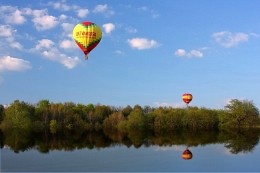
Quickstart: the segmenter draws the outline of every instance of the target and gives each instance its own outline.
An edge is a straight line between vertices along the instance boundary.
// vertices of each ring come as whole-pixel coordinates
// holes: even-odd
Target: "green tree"
[[[4,106],[2,105],[0,105],[0,124],[3,119],[4,110]]]
[[[93,119],[92,119],[95,123],[99,123],[102,124],[103,120],[111,114],[111,110],[108,106],[102,105],[97,105],[95,108],[94,114],[93,115]]]
[[[39,120],[43,122],[44,126],[47,127],[49,125],[50,115],[51,117],[50,112],[50,104],[48,100],[41,100],[37,103],[36,108],[36,115],[39,119]]]
[[[171,109],[168,114],[168,119],[170,120],[168,120],[170,123],[168,128],[171,130],[172,130],[176,129],[175,130],[180,128],[183,127],[182,121],[186,110],[184,109],[177,108],[175,109]]]
[[[145,114],[150,113],[154,111],[154,108],[151,107],[147,105],[145,107],[144,105],[143,111]]]
[[[29,104],[22,101],[21,103],[19,100],[15,100],[5,111],[4,124],[8,124],[9,125],[13,128],[18,128],[20,129],[29,130],[33,127],[34,115],[35,110],[33,106]]]
[[[239,128],[244,127],[254,126],[258,124],[259,124],[259,110],[257,109],[252,101],[244,100],[241,101],[236,99],[234,99],[230,101],[230,103],[225,106],[226,112],[225,114],[221,114],[220,118],[220,122],[221,126],[226,126]]]
[[[144,126],[144,115],[141,107],[137,105],[138,106],[135,106],[133,110],[129,115],[127,118],[127,128],[130,130],[134,130],[132,129],[138,130],[142,130]]]
[[[49,124],[50,128],[50,131],[52,134],[56,134],[60,129],[59,125],[56,120],[50,120],[50,126]]]
[[[125,119],[125,118],[122,112],[115,112],[108,116],[105,120],[104,119],[103,126],[104,128],[113,129],[117,129],[119,123],[126,120]]]
[[[201,124],[201,116],[198,112],[198,108],[196,107],[189,107],[188,111],[187,109],[183,118],[182,124],[183,122],[183,127],[187,129],[191,129],[193,130],[201,128],[200,126]]]
[[[133,110],[131,106],[128,105],[128,106],[123,109],[122,112],[125,117],[127,117],[131,112]]]
[[[145,114],[144,117],[144,125],[147,131],[148,130],[152,130],[150,131],[154,130],[154,123],[156,115],[152,112]]]
[[[216,129],[218,126],[218,112],[215,110],[210,110],[205,108],[201,108],[199,109],[199,113],[201,116],[201,127],[205,129]]]
[[[84,118],[87,122],[88,120],[88,123],[92,124],[93,120],[93,115],[95,108],[93,104],[89,104],[83,108],[83,111],[85,115],[85,118]]]
[[[166,115],[168,112],[167,110],[162,107],[157,108],[153,113],[154,113],[154,128],[155,132],[159,133],[163,132],[167,129],[166,124]]]

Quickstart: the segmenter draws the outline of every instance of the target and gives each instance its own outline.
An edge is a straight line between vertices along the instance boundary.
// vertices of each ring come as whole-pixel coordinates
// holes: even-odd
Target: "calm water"
[[[251,132],[246,133],[229,135],[217,133],[207,133],[193,137],[197,135],[193,133],[183,137],[184,141],[177,141],[182,137],[174,135],[165,135],[169,137],[161,136],[152,136],[148,137],[142,136],[128,136],[120,139],[113,137],[114,141],[106,137],[104,139],[96,134],[92,136],[83,136],[85,142],[78,141],[71,143],[64,139],[50,138],[41,142],[39,138],[33,140],[25,141],[18,140],[17,135],[11,135],[13,140],[8,137],[4,137],[4,142],[1,149],[1,171],[4,172],[260,172],[260,155],[259,134]],[[194,156],[189,160],[184,160],[181,155],[187,146],[186,143]],[[94,139],[96,135],[99,139]],[[114,142],[118,140],[122,142]]]
[[[200,172],[204,171],[211,172],[260,172],[260,166],[259,162],[260,158],[260,146],[258,145],[251,153],[232,154],[221,144],[212,144],[208,145],[188,148],[193,152],[193,158],[190,160],[185,160],[181,157],[185,146],[177,146],[161,147],[157,146],[147,147],[141,147],[137,149],[133,147],[128,148],[125,146],[118,146],[101,149],[92,149],[94,150],[85,149],[70,151],[53,151],[47,154],[42,154],[34,149],[17,154],[9,149],[5,148],[1,150],[1,171],[4,172],[33,172],[37,172],[41,171],[48,172],[55,172],[60,171],[73,172],[77,171],[84,172],[119,172],[144,172],[142,171],[151,172],[183,172]]]

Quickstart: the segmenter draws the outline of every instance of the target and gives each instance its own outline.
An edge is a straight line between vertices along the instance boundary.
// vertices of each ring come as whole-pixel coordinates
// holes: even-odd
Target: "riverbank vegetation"
[[[96,105],[90,104],[86,105],[69,102],[61,103],[54,103],[47,100],[41,100],[36,104],[32,104],[22,101],[16,100],[7,107],[5,108],[0,104],[0,125],[1,129],[18,129],[39,132],[48,131],[53,134],[63,131],[84,131],[115,130],[121,132],[136,131],[150,131],[154,133],[165,133],[182,130],[220,130],[248,128],[255,127],[259,127],[260,123],[259,110],[257,109],[252,101],[234,99],[221,110],[193,107],[185,108],[159,107],[155,108],[148,106],[141,107],[140,105],[121,107],[114,107],[100,104]]]

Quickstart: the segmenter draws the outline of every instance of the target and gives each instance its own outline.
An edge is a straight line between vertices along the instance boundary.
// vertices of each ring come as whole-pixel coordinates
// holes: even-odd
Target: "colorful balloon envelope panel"
[[[84,22],[77,24],[74,28],[72,33],[74,40],[80,49],[84,52],[85,56],[85,59],[88,59],[88,54],[98,45],[101,40],[102,36],[102,32],[100,28],[94,23],[90,22]]]
[[[182,98],[185,103],[188,104],[192,101],[193,96],[190,94],[188,93],[184,93],[186,94],[183,94]]]
[[[187,149],[182,153],[182,157],[184,160],[188,160],[192,159],[192,155],[193,156],[190,150],[188,149]]]

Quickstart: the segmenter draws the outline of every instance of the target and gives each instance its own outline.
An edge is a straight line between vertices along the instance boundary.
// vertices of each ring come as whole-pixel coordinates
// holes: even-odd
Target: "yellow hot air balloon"
[[[88,55],[99,43],[102,37],[102,32],[100,28],[94,23],[90,22],[83,22],[76,25],[73,30],[73,36],[74,40],[80,49],[84,52],[85,56],[85,59],[88,59]]]

